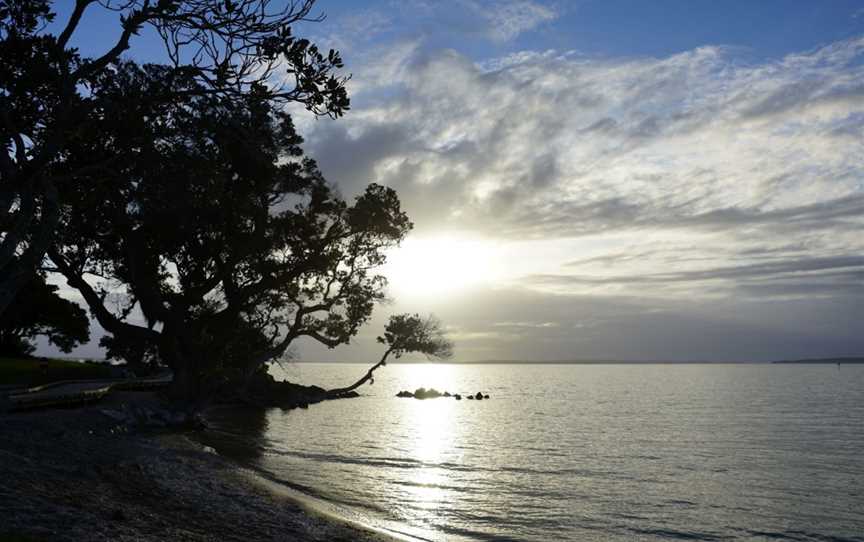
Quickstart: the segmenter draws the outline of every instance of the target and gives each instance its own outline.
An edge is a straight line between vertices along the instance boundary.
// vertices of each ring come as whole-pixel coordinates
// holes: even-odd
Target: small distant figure
[[[46,376],[47,376],[49,367],[49,363],[47,359],[44,359],[40,361],[39,367],[41,375]]]

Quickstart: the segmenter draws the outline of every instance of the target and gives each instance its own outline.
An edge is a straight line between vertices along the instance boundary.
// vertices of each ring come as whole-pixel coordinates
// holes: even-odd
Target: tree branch
[[[76,4],[68,22],[58,39],[58,47],[65,49],[69,40],[76,29],[86,8],[96,0],[76,0]]]
[[[141,9],[133,12],[128,18],[123,21],[123,31],[120,37],[112,48],[107,52],[97,59],[89,63],[85,64],[73,73],[71,79],[74,81],[79,81],[87,78],[119,58],[124,51],[129,48],[129,43],[131,36],[137,32],[143,24],[155,16],[158,11],[156,8],[151,8],[150,0],[146,0]]]
[[[347,387],[330,389],[326,391],[327,397],[332,397],[344,394],[354,390],[369,381],[372,380],[374,371],[386,364],[386,359],[396,347],[392,345],[383,355],[379,362],[370,368],[364,376],[353,384]]]
[[[82,295],[91,311],[101,326],[107,331],[113,334],[144,341],[151,340],[156,340],[160,337],[159,333],[151,329],[126,323],[120,320],[105,307],[100,296],[80,274],[74,271],[70,265],[54,246],[48,250],[48,255],[59,271],[63,274],[70,286],[76,288]]]

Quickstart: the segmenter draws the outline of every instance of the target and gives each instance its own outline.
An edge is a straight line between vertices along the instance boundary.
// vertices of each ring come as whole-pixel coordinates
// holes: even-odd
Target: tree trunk
[[[172,400],[190,409],[197,409],[202,405],[201,380],[197,365],[197,363],[189,359],[177,360],[176,358],[172,365],[173,378],[169,387],[168,394]]]
[[[42,183],[43,194],[42,216],[28,241],[28,247],[13,261],[2,261],[2,277],[0,277],[0,315],[4,312],[12,302],[20,289],[31,279],[32,275],[41,265],[50,246],[60,219],[59,196],[56,188],[52,182],[44,179]]]
[[[184,347],[182,332],[178,333],[176,328],[167,322],[160,335],[158,345],[158,352],[161,359],[172,371],[173,377],[168,392],[169,397],[174,401],[190,409],[194,409],[200,400],[201,390],[201,377],[197,357],[193,351],[191,356],[188,349]]]
[[[326,395],[329,399],[352,391],[364,384],[372,379],[374,371],[386,364],[386,359],[392,351],[392,347],[385,352],[380,361],[370,368],[365,375],[353,384],[347,387],[330,389],[326,391]]]

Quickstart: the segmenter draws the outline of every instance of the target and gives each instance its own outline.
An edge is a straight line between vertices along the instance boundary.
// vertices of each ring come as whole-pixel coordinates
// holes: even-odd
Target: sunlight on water
[[[377,373],[375,385],[361,388],[362,397],[313,405],[307,410],[270,410],[264,420],[249,419],[233,431],[249,431],[238,440],[250,444],[257,468],[397,531],[433,541],[674,540],[764,539],[781,540],[859,540],[863,530],[864,466],[859,455],[864,446],[864,367],[724,366],[469,366],[426,364],[392,364]],[[290,365],[292,380],[333,386],[352,381],[366,369],[365,365]],[[395,398],[396,392],[420,387],[463,394],[489,392],[489,401]],[[231,451],[225,444],[215,443],[219,453]]]
[[[418,401],[405,401],[405,412],[401,422],[405,427],[407,440],[410,445],[409,455],[419,462],[418,468],[408,472],[409,476],[404,480],[406,493],[404,502],[411,505],[403,508],[403,513],[417,521],[425,524],[435,520],[440,505],[447,497],[447,472],[438,466],[451,456],[455,434],[458,430],[455,424],[454,411],[455,401],[432,400]],[[438,364],[410,365],[410,381],[418,383],[416,387],[434,388],[442,392],[452,386],[455,369],[451,366]]]

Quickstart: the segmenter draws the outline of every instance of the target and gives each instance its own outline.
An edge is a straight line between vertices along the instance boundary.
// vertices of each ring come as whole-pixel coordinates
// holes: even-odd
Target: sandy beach
[[[393,538],[330,516],[316,513],[286,494],[274,492],[254,480],[254,476],[178,432],[158,431],[131,431],[101,412],[131,403],[152,400],[151,393],[120,392],[99,403],[83,408],[0,414],[0,540],[125,540],[145,541],[149,540],[340,541],[385,541]]]

